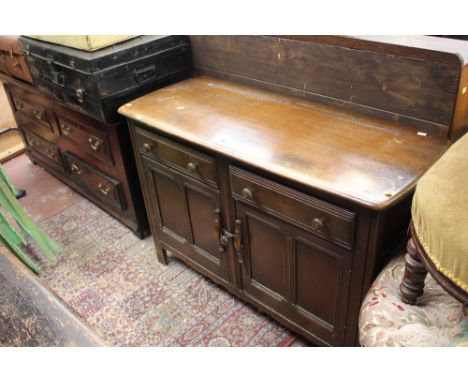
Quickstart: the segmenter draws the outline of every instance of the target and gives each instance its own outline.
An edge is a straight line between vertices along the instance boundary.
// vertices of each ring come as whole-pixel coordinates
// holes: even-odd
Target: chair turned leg
[[[405,256],[405,272],[400,286],[400,290],[402,301],[412,305],[416,304],[417,300],[424,292],[425,280],[428,273],[424,265],[421,261],[412,238],[409,238],[407,245],[407,252]]]

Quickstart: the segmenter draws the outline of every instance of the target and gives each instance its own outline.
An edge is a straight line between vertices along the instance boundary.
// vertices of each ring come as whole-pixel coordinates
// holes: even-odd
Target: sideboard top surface
[[[189,79],[158,90],[126,104],[119,109],[120,113],[149,127],[174,136],[298,183],[336,195],[376,210],[383,209],[397,201],[413,188],[417,180],[437,159],[450,144],[446,138],[409,128],[403,125],[357,114],[299,99],[203,76]]]

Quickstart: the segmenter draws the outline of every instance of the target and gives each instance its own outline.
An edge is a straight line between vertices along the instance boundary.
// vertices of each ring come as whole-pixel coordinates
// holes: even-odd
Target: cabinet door
[[[242,271],[242,287],[247,295],[281,315],[287,317],[310,333],[326,340],[331,345],[341,345],[343,340],[351,266],[351,254],[285,221],[259,209],[237,201],[236,206],[236,221],[237,237],[236,248]]]
[[[163,248],[172,250],[173,254],[181,258],[197,264],[207,271],[227,279],[227,263],[224,248],[219,245],[219,235],[222,230],[223,222],[219,190],[186,176],[175,170],[144,157],[143,162],[152,211],[149,211],[150,219],[154,219],[158,232],[159,239]]]

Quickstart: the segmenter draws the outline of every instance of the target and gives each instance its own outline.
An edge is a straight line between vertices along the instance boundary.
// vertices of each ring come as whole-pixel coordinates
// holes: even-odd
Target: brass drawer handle
[[[63,134],[65,135],[69,135],[72,131],[72,126],[68,124],[64,123],[61,123],[60,126]]]
[[[82,171],[76,164],[72,164],[71,168],[72,172],[74,172],[78,175],[79,175],[83,172]]]
[[[143,151],[148,153],[149,152],[152,150],[153,146],[153,145],[148,143],[144,143],[143,146]]]
[[[21,101],[15,101],[15,104],[14,102],[16,109],[20,110],[24,108],[24,103]]]
[[[49,149],[46,150],[47,155],[50,159],[54,159],[55,157],[55,152],[53,150]]]
[[[190,172],[194,172],[193,173],[198,171],[198,164],[194,162],[190,162],[187,164],[187,168]]]
[[[36,146],[36,141],[34,139],[30,138],[27,140],[29,141],[29,145],[33,147]]]
[[[44,115],[43,111],[35,110],[33,112],[36,118],[36,119],[41,120],[43,120]]]
[[[90,146],[94,151],[98,151],[102,145],[103,141],[96,137],[92,136],[88,139],[88,141]]]
[[[12,65],[15,69],[20,67],[21,65],[18,61],[14,61]]]
[[[311,223],[312,228],[321,231],[323,231],[325,227],[325,219],[323,218],[314,218],[312,221],[312,225]]]
[[[253,199],[253,190],[251,188],[245,187],[242,191],[242,196],[247,199]]]
[[[101,183],[99,183],[98,186],[99,189],[104,196],[107,196],[108,195],[110,191],[110,187],[106,185],[104,185]]]

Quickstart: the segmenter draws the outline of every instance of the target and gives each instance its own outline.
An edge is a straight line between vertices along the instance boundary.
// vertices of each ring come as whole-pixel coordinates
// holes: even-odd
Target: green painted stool
[[[400,287],[401,296],[403,301],[410,304],[415,304],[424,291],[424,282],[428,272],[445,290],[464,304],[468,306],[468,133],[449,148],[444,154],[427,172],[418,182],[413,200],[412,209],[411,238],[408,243],[405,259],[405,272]]]

